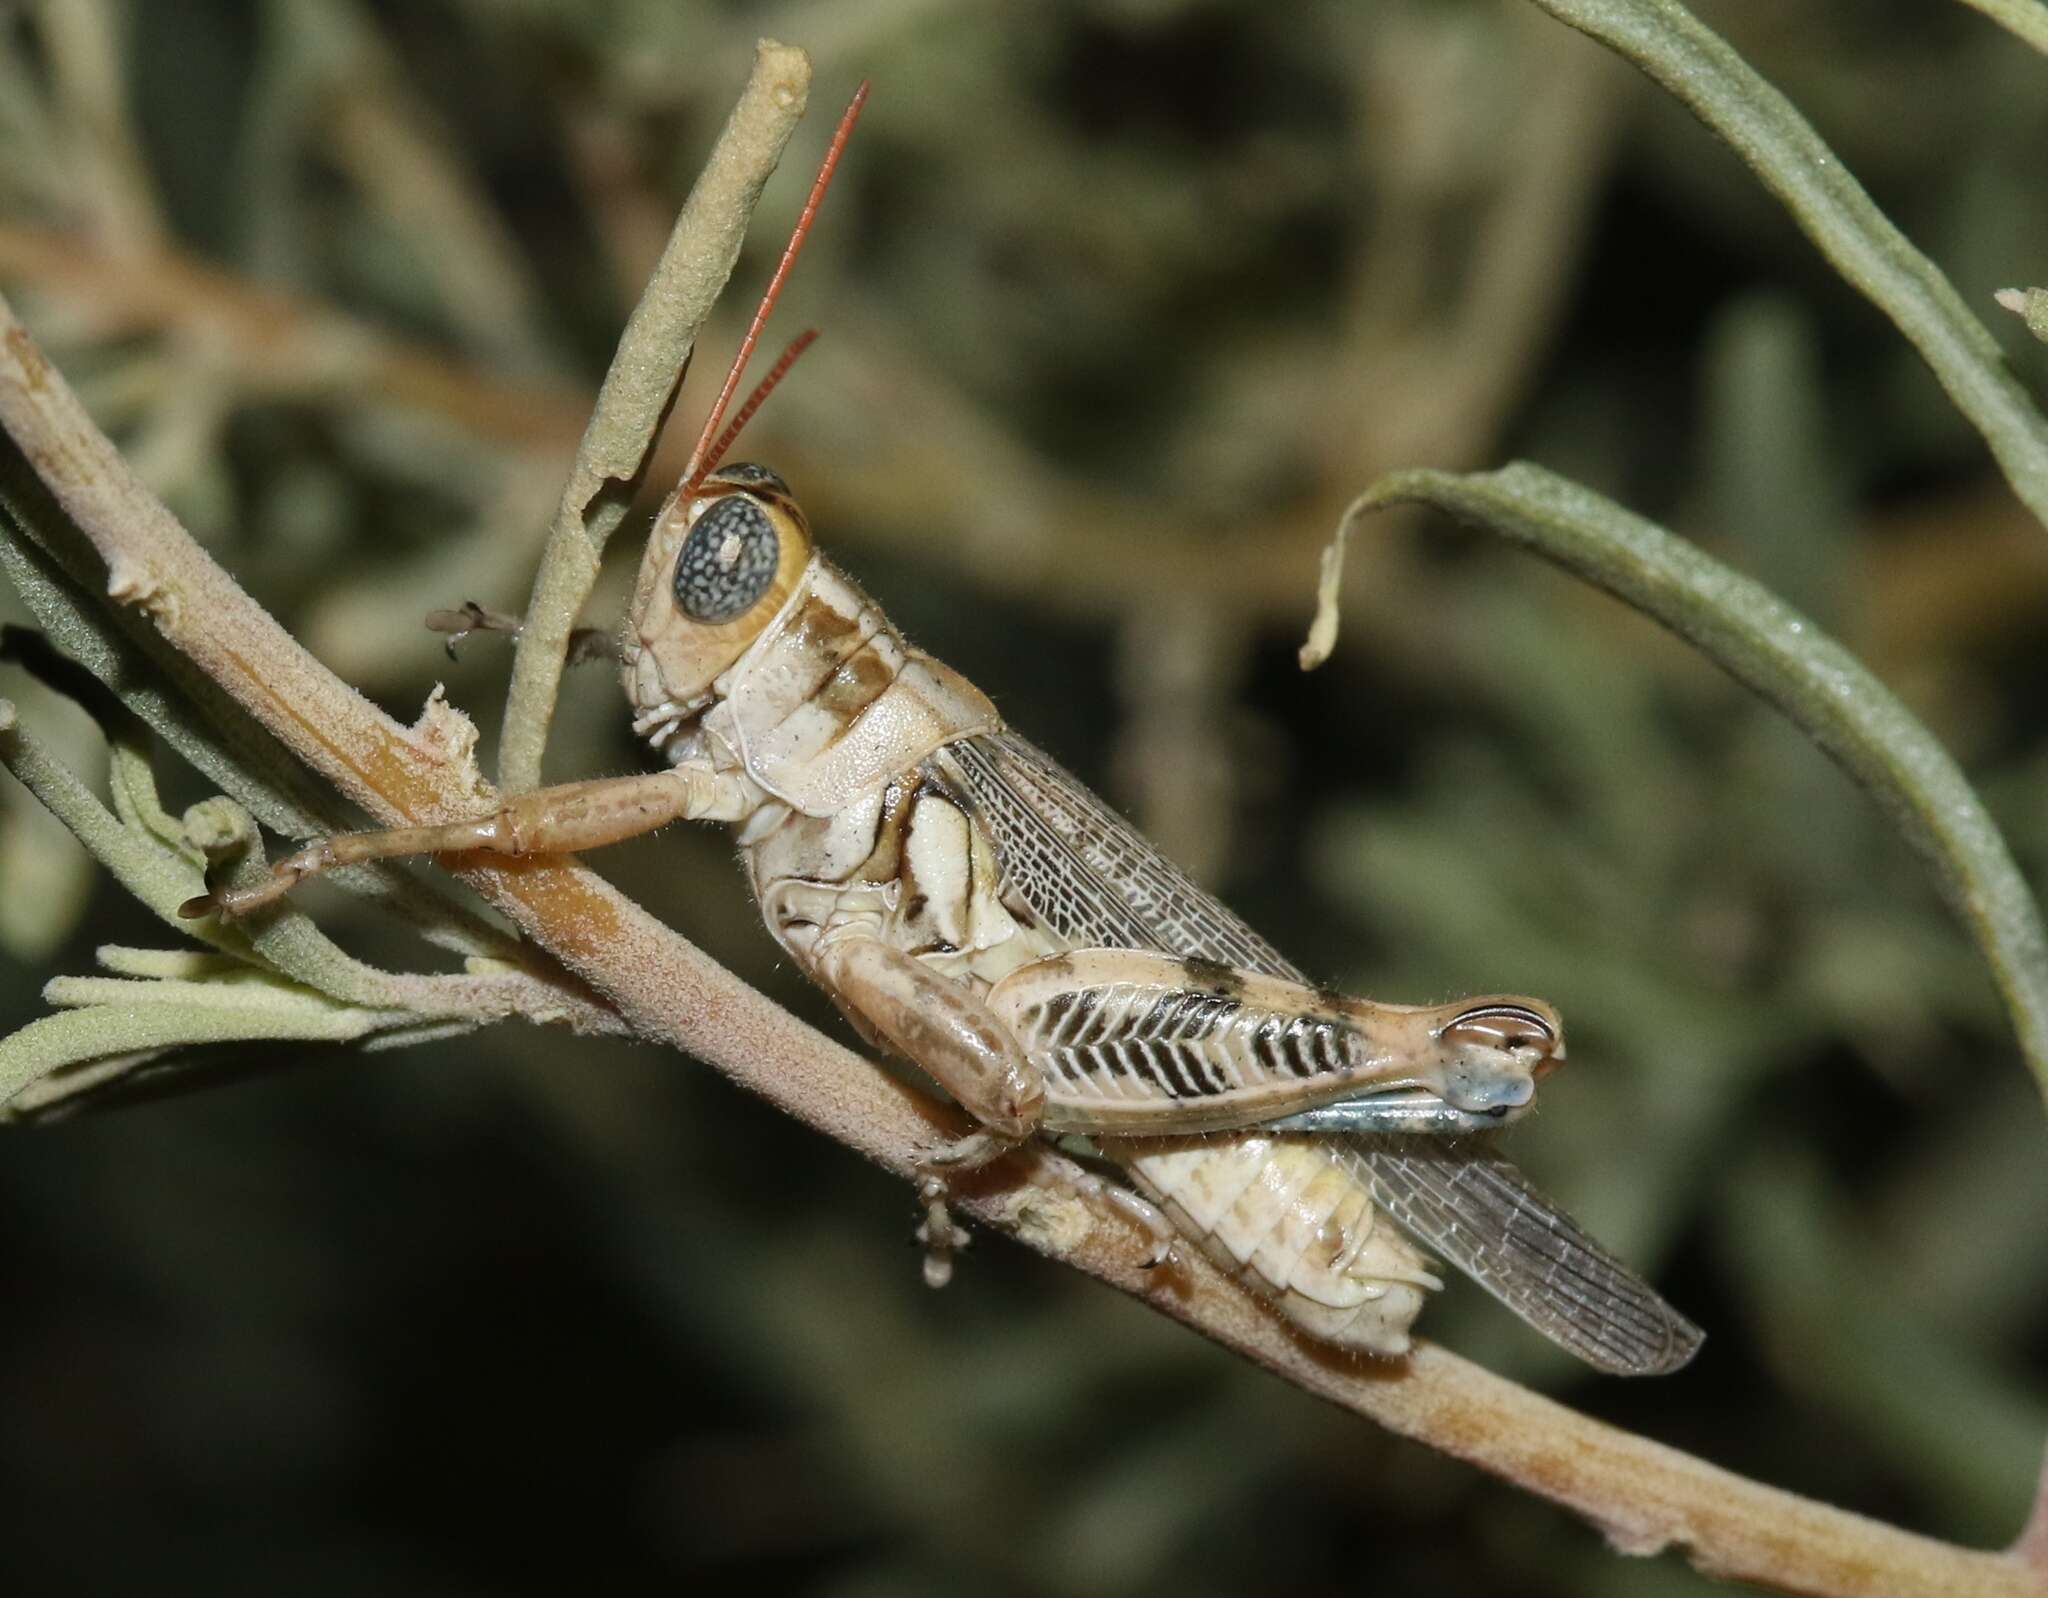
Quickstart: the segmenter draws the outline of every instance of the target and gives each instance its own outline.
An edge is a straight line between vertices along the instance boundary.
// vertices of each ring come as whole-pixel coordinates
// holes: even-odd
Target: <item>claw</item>
[[[923,1146],[914,1157],[919,1168],[932,1172],[964,1172],[978,1169],[1003,1157],[1019,1146],[1019,1140],[983,1129],[946,1143]]]
[[[1162,1210],[1134,1191],[1085,1171],[1077,1171],[1067,1178],[1077,1196],[1099,1215],[1132,1227],[1149,1237],[1151,1246],[1140,1263],[1142,1269],[1152,1271],[1175,1261],[1178,1235],[1171,1221]]]
[[[521,618],[488,609],[472,600],[457,608],[430,611],[425,619],[427,629],[447,635],[445,649],[451,661],[458,658],[458,645],[476,632],[499,632],[518,638],[525,625]],[[568,665],[618,659],[618,643],[608,629],[586,627],[573,630],[566,641],[565,658]]]
[[[331,862],[331,849],[327,841],[323,840],[305,846],[274,863],[269,876],[256,884],[243,888],[215,888],[185,901],[178,908],[179,917],[190,920],[215,913],[227,919],[239,918],[283,898],[298,882],[325,869]]]
[[[489,610],[472,600],[455,609],[434,610],[427,615],[424,623],[430,630],[447,634],[446,651],[451,661],[457,658],[457,646],[471,634],[480,631],[501,631],[517,636],[522,626],[520,619]]]

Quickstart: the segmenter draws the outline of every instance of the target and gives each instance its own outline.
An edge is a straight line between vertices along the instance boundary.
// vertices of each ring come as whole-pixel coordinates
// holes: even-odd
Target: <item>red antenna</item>
[[[868,82],[862,81],[840,119],[804,207],[704,425],[683,478],[682,497],[686,498],[723,456],[743,425],[815,335],[809,332],[793,342],[766,379],[759,385],[722,436],[717,432],[764,325],[813,221],[868,93]]]
[[[819,336],[817,329],[807,329],[790,343],[767,374],[750,394],[698,467],[695,480],[700,481],[714,470],[746,424],[800,356]]]

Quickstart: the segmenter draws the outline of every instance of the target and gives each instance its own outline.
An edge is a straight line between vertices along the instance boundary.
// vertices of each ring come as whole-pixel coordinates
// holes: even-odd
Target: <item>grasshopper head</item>
[[[626,693],[643,713],[665,705],[693,713],[714,697],[713,683],[746,651],[794,593],[814,555],[807,521],[781,477],[765,467],[738,462],[720,467],[664,508],[650,535],[622,643]]]
[[[814,218],[869,90],[863,81],[839,122],[802,212],[707,418],[680,488],[664,507],[651,532],[621,640],[625,692],[641,714],[635,728],[670,730],[710,706],[717,679],[747,651],[797,590],[813,558],[808,524],[779,474],[755,464],[720,464],[739,432],[817,334],[807,331],[792,342],[727,423],[727,409],[765,322]]]

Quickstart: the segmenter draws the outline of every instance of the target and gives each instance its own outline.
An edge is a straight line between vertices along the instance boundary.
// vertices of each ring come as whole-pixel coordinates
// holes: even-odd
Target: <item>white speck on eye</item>
[[[722,542],[714,557],[717,565],[722,570],[729,571],[736,563],[742,551],[742,541],[737,533],[729,533]]]

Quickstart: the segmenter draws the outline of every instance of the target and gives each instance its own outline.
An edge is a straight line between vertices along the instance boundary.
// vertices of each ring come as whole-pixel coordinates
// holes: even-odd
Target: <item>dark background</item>
[[[2019,1527],[2048,1425],[2048,1182],[2039,1105],[1980,964],[1871,805],[1792,731],[1652,627],[1551,572],[1441,523],[1384,519],[1357,541],[1338,658],[1314,677],[1295,671],[1320,546],[1348,499],[1386,468],[1540,460],[1688,533],[1834,629],[1925,716],[1978,782],[2034,881],[2048,868],[2048,549],[1906,344],[1835,278],[1730,153],[1592,43],[1508,3],[735,6],[550,0],[55,2],[0,14],[0,283],[105,424],[207,545],[335,669],[407,720],[437,679],[489,729],[508,657],[481,639],[451,668],[419,616],[468,597],[516,609],[590,395],[636,288],[765,31],[815,52],[813,105],[679,415],[689,434],[843,99],[865,75],[874,95],[777,325],[825,331],[740,451],[788,476],[824,542],[918,642],[953,663],[1320,978],[1393,1000],[1504,988],[1548,994],[1571,1022],[1571,1059],[1514,1154],[1711,1333],[1694,1368],[1653,1384],[1591,1378],[1457,1283],[1426,1310],[1428,1334],[1585,1408],[1734,1469],[1950,1539],[1999,1544]],[[823,1593],[1700,1592],[1678,1561],[1621,1562],[1565,1515],[1308,1399],[1117,1296],[999,1241],[981,1240],[943,1295],[918,1285],[909,1192],[680,1058],[508,1027],[403,1053],[246,1049],[250,1083],[0,1137],[0,1566],[12,1591],[507,1593],[673,1588],[680,1577]],[[1962,6],[1747,2],[1703,13],[1793,98],[2040,385],[2048,362],[1989,298],[2048,264],[2044,63]],[[42,1014],[39,986],[107,944],[171,941],[0,779],[0,1028]],[[679,829],[601,861],[665,919],[805,1016],[838,1024],[775,954],[714,829]],[[615,683],[595,669],[566,696],[549,769],[566,778],[634,767]],[[338,895],[317,901],[338,938],[387,964],[433,958]],[[93,769],[84,718],[1,667],[26,723]],[[642,523],[634,522],[591,616],[615,616]]]

